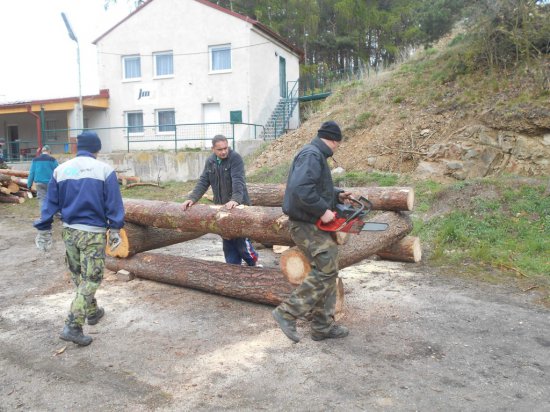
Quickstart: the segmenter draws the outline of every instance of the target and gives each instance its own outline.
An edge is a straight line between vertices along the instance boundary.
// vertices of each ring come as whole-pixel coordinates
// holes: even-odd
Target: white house
[[[109,108],[106,115],[96,127],[109,127],[101,132],[105,138],[104,151],[127,150],[129,141],[131,150],[210,147],[210,139],[216,134],[221,133],[238,141],[263,137],[262,133],[269,134],[269,125],[276,109],[286,103],[287,119],[280,117],[274,120],[278,127],[296,128],[300,122],[295,98],[289,108],[287,99],[299,77],[299,63],[303,52],[258,21],[231,11],[205,0],[149,0],[93,42],[97,46],[100,88],[109,90]]]

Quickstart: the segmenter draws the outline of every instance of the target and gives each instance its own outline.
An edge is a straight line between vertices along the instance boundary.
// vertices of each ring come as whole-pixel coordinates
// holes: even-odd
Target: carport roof
[[[75,97],[69,97],[49,99],[22,101],[0,104],[0,115],[7,114],[27,112],[29,107],[35,112],[38,112],[43,109],[46,111],[73,110],[75,105],[79,100],[79,96]],[[83,107],[91,109],[107,109],[109,106],[109,89],[103,89],[96,95],[90,95],[82,96]]]

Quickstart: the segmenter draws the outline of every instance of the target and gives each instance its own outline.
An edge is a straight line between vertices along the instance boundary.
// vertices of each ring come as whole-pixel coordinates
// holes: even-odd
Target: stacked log
[[[37,193],[27,187],[27,179],[22,177],[26,174],[28,177],[28,172],[20,171],[16,171],[8,169],[0,169],[0,203],[23,203],[27,199],[31,198]]]
[[[106,258],[106,267],[115,272],[124,269],[132,273],[137,277],[204,291],[243,300],[270,305],[278,305],[289,296],[295,287],[282,277],[277,269],[246,267],[164,254],[146,253],[140,253],[127,259],[118,259],[111,257]],[[337,299],[336,312],[341,311],[343,296],[343,282],[339,280],[337,290]]]
[[[351,193],[357,200],[362,196],[368,199],[372,204],[372,210],[393,211],[412,211],[414,206],[414,190],[409,187],[344,187],[340,189]],[[249,184],[247,186],[252,205],[261,206],[281,207],[283,202],[284,194],[286,185],[278,184]]]
[[[180,203],[161,201],[124,199],[126,226],[121,232],[122,244],[114,253],[107,247],[107,268],[117,272],[123,268],[139,277],[196,289],[254,302],[276,305],[285,299],[310,271],[309,261],[295,245],[290,235],[288,217],[282,212],[281,205],[285,185],[249,185],[249,190],[256,206],[241,206],[228,210],[222,205],[196,204],[184,211]],[[339,246],[339,267],[344,268],[357,263],[374,254],[394,260],[419,261],[419,239],[407,235],[412,231],[412,223],[406,212],[413,208],[414,194],[411,188],[346,188],[358,198],[364,195],[371,203],[373,209],[386,211],[372,217],[369,221],[389,224],[386,231],[372,232],[364,231],[357,235],[342,234]],[[194,239],[207,233],[217,234],[225,238],[246,237],[260,243],[291,247],[282,253],[279,268],[266,268],[250,267],[147,252],[154,249]],[[339,284],[338,312],[343,308],[343,285],[340,279]]]

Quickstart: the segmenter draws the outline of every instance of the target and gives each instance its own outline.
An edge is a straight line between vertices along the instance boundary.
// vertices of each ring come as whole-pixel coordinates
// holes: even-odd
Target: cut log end
[[[407,236],[388,247],[381,250],[376,253],[381,259],[395,261],[413,263],[417,263],[421,261],[422,255],[420,240],[418,237],[412,236]]]
[[[107,240],[106,253],[108,256],[122,258],[127,258],[129,255],[129,243],[125,228],[122,228],[120,232],[121,243],[115,251],[111,251],[109,244],[109,231],[107,234]]]
[[[408,211],[412,211],[414,207],[415,197],[414,190],[411,189],[408,193],[406,204],[407,204],[407,209]]]
[[[308,261],[300,250],[294,247],[282,253],[280,261],[280,267],[285,278],[293,285],[298,285],[302,283],[305,274],[309,273],[311,267]]]

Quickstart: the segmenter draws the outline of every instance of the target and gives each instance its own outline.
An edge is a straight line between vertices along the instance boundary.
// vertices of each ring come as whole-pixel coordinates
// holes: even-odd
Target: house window
[[[45,129],[44,133],[45,141],[57,140],[58,136],[57,124],[57,120],[53,119],[46,119],[45,122]]]
[[[227,71],[231,70],[231,47],[230,43],[225,45],[211,46],[209,47],[210,63],[210,72],[223,71]]]
[[[127,112],[126,115],[126,124],[128,128],[128,133],[142,133],[144,132],[143,121],[143,114],[140,110],[140,112]]]
[[[130,79],[137,79],[141,78],[141,74],[140,55],[134,55],[132,56],[123,56],[123,75],[125,80]]]
[[[172,108],[168,110],[157,110],[157,116],[158,132],[173,132],[176,130],[175,123],[175,112]]]
[[[170,52],[161,52],[152,54],[154,58],[155,76],[157,77],[170,76],[174,74],[173,63],[173,54],[170,50]]]

